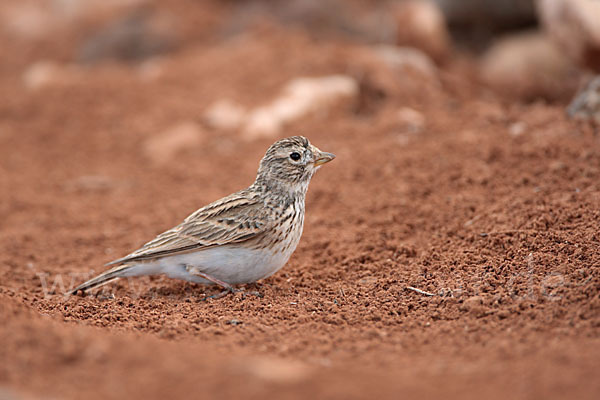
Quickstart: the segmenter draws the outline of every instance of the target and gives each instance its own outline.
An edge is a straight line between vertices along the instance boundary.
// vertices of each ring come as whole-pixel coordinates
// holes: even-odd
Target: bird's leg
[[[225,289],[221,292],[210,296],[205,297],[205,300],[210,298],[213,299],[218,299],[230,293],[235,293],[236,291],[233,286],[225,282],[211,276],[200,271],[198,267],[190,265],[185,265],[186,271],[192,275],[201,277]]]

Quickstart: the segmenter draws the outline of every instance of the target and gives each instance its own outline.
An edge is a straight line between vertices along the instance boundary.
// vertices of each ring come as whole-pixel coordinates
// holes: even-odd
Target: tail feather
[[[70,294],[73,295],[80,291],[85,292],[102,286],[119,278],[124,276],[128,270],[133,267],[130,265],[122,265],[113,268],[89,280],[69,291]]]

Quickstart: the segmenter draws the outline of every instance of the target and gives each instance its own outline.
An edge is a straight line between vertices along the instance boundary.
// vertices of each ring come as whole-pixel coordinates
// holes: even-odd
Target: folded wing
[[[239,243],[246,241],[264,233],[271,225],[263,203],[257,195],[244,190],[231,195],[198,210],[189,216],[178,226],[161,234],[131,254],[107,264],[111,265],[143,261],[199,250],[221,245]]]

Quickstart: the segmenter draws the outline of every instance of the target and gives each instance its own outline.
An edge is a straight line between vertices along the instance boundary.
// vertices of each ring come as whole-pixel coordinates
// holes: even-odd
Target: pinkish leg
[[[211,276],[200,271],[197,267],[189,265],[184,266],[188,272],[193,275],[201,277],[225,289],[221,292],[214,295],[208,296],[203,300],[210,299],[217,299],[221,298],[230,293],[235,293],[236,291],[233,286],[225,282]]]

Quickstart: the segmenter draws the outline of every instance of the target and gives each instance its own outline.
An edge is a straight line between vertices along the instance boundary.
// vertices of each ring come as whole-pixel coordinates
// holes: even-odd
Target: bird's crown
[[[279,140],[269,147],[261,161],[257,177],[257,182],[263,182],[271,185],[286,186],[286,191],[294,191],[301,190],[305,191],[309,181],[320,165],[332,160],[335,156],[330,153],[323,152],[310,143],[308,139],[302,136],[294,136]]]

